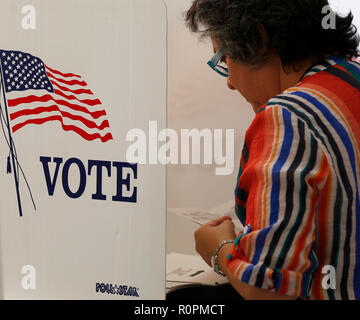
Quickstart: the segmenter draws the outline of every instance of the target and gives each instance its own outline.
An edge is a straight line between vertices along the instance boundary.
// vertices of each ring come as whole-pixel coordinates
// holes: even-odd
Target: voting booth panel
[[[42,1],[1,0],[0,7],[3,16],[0,22],[1,45],[0,50],[1,65],[0,212],[0,299],[165,299],[165,187],[166,167],[159,164],[148,165],[127,162],[126,152],[130,144],[126,139],[127,133],[135,127],[147,133],[149,120],[156,121],[158,130],[166,128],[166,9],[162,0],[76,0]]]

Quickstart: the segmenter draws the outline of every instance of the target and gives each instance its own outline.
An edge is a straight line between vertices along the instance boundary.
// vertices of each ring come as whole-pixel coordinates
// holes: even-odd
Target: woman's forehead
[[[220,48],[218,46],[214,37],[211,37],[211,40],[214,52],[215,54]]]

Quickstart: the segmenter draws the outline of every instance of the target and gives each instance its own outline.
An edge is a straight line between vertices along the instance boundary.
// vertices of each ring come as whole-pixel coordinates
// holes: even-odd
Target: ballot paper
[[[234,200],[230,200],[213,208],[207,210],[200,208],[194,207],[196,208],[172,208],[168,209],[168,211],[191,220],[196,224],[203,225],[215,219],[223,216],[227,216],[231,217],[233,222],[235,226],[235,233],[238,234],[244,229],[239,219],[236,215],[234,207]]]
[[[229,283],[228,279],[217,274],[213,270],[200,256],[190,255],[175,253],[171,253],[167,255],[166,272],[166,293],[185,287],[203,285],[214,286]]]

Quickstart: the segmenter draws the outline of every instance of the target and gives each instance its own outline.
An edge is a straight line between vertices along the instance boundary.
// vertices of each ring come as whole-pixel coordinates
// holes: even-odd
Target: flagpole
[[[17,178],[15,162],[14,150],[13,141],[11,133],[9,116],[8,112],[7,99],[6,101],[5,89],[4,78],[2,64],[2,58],[0,55],[0,64],[1,80],[1,84],[3,95],[7,120],[7,124],[9,137],[10,150],[12,158],[13,171],[15,184],[16,191],[17,195],[18,205],[20,217],[22,216],[22,209],[20,196],[19,187],[19,182]]]

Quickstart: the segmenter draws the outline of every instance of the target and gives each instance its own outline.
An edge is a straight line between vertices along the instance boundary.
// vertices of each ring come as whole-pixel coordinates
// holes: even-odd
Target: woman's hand
[[[236,238],[236,235],[234,229],[234,225],[231,218],[229,216],[225,216],[220,218],[213,220],[202,226],[195,232],[194,237],[195,235],[196,250],[209,266],[211,266],[211,258],[219,244],[224,240],[232,240]]]

